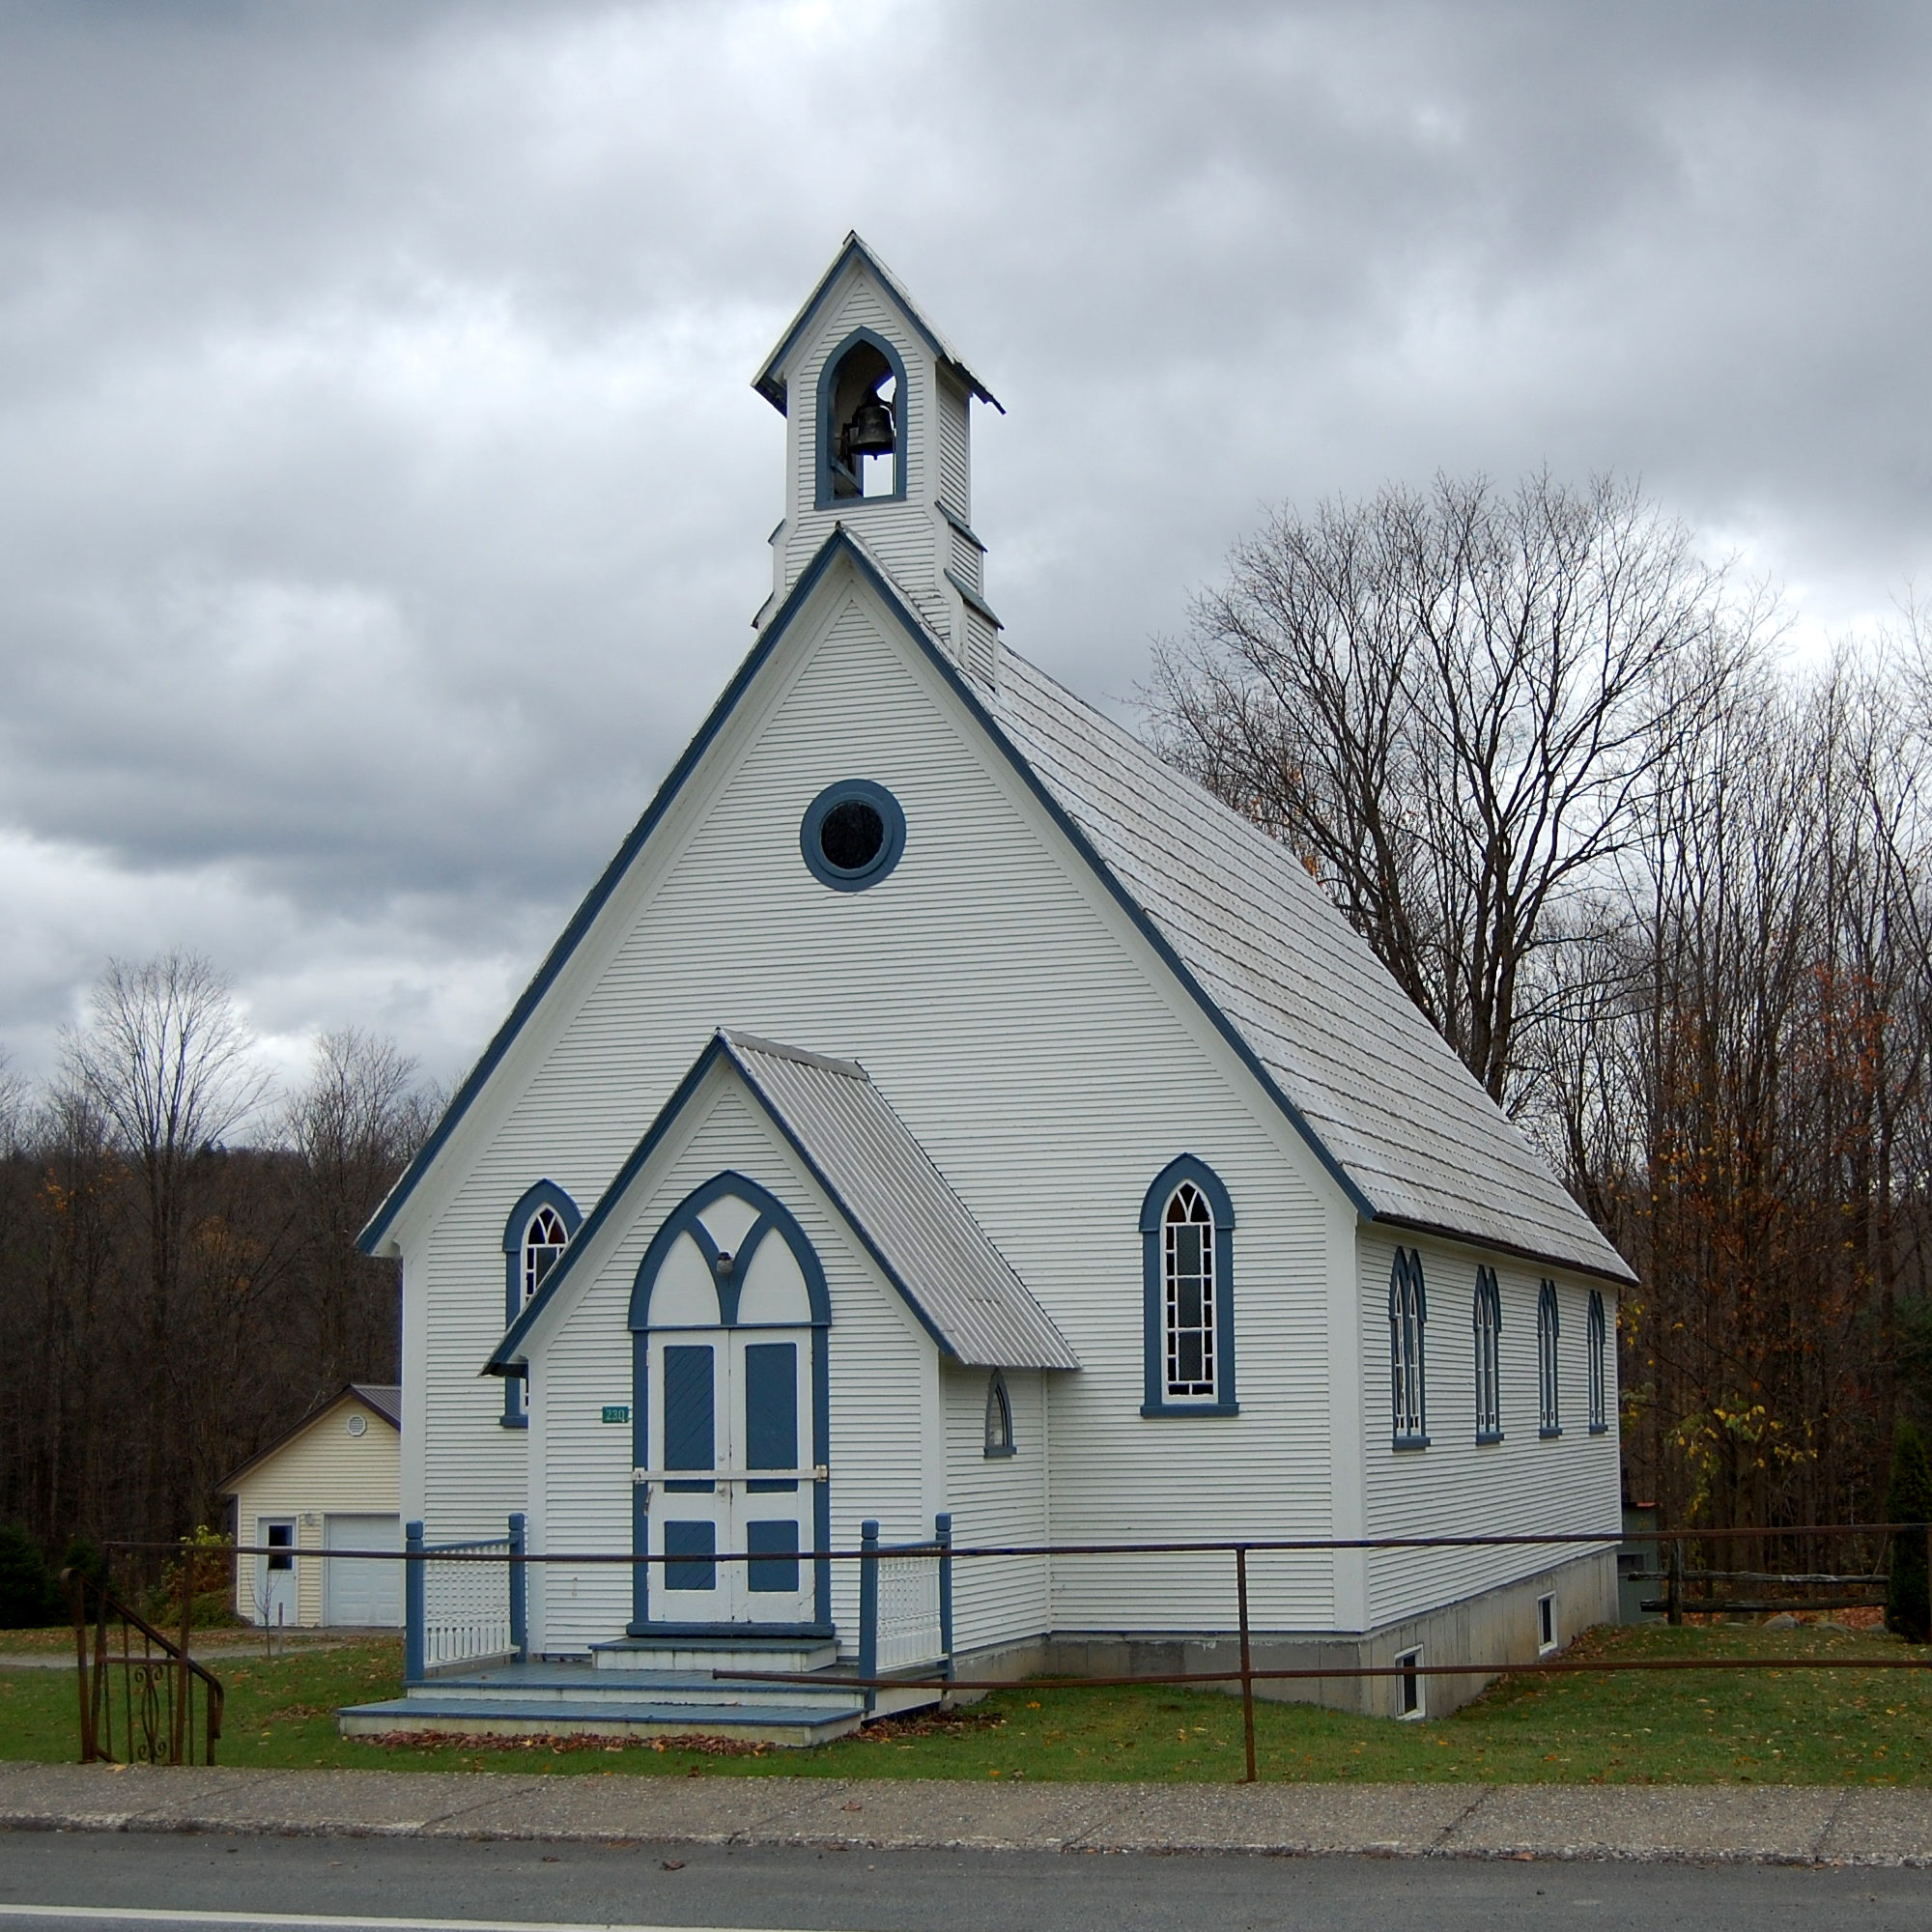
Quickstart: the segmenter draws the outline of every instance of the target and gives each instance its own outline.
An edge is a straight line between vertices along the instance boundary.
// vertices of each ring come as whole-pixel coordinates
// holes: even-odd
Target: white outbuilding
[[[1615,1300],[1632,1272],[1288,852],[1009,646],[987,600],[972,516],[969,408],[993,396],[867,246],[851,236],[754,381],[785,421],[784,507],[753,648],[362,1238],[404,1270],[403,1509],[432,1547],[498,1538],[522,1516],[530,1552],[603,1560],[532,1563],[515,1636],[528,1663],[417,1684],[414,1709],[489,1727],[661,1723],[690,1673],[772,1659],[799,1669],[949,1662],[962,1676],[1224,1658],[1236,1604],[1227,1553],[1042,1555],[1039,1546],[1617,1532]],[[1493,1548],[1277,1550],[1249,1562],[1249,1615],[1264,1659],[1341,1665],[1518,1659],[1616,1613],[1614,1548],[1528,1543]],[[1329,1699],[1396,1715],[1462,1700],[1467,1679],[1328,1680]],[[416,1668],[459,1662],[430,1581]],[[867,1538],[925,1551],[874,1567],[823,1558]],[[946,1564],[943,1606],[931,1548],[1036,1551]]]
[[[264,1553],[238,1559],[236,1611],[248,1622],[282,1627],[398,1627],[404,1622],[403,1564],[366,1553],[403,1548],[399,1508],[401,1391],[396,1385],[350,1384],[312,1410],[226,1479],[220,1492],[234,1497],[236,1542]],[[358,1554],[320,1556],[317,1551],[347,1551]]]

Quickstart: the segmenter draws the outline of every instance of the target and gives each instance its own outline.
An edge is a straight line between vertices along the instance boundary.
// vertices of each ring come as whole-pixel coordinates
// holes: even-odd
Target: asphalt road
[[[0,1833],[0,1932],[330,1932],[429,1926],[552,1928],[724,1927],[781,1932],[1172,1932],[1319,1927],[1327,1932],[1453,1932],[1561,1921],[1567,1927],[1776,1932],[1828,1923],[1833,1932],[1921,1932],[1932,1920],[1932,1871],[1645,1863],[942,1852],[907,1853],[442,1841],[117,1833]]]

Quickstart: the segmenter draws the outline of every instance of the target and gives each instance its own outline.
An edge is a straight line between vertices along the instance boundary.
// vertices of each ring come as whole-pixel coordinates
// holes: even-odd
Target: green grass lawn
[[[1264,1779],[1428,1781],[1932,1783],[1932,1667],[1924,1671],[1828,1671],[1599,1673],[1504,1682],[1447,1720],[1401,1723],[1269,1702],[1257,1705],[1258,1763]],[[1021,1685],[953,1714],[895,1719],[815,1749],[540,1744],[508,1748],[393,1747],[335,1735],[334,1708],[398,1693],[401,1645],[394,1639],[275,1659],[228,1655],[215,1663],[229,1695],[219,1762],[236,1766],[508,1770],[517,1772],[1226,1781],[1241,1776],[1243,1735],[1237,1699],[1164,1689],[1051,1690]],[[1913,1656],[1932,1666],[1932,1650],[1912,1651],[1889,1637],[1814,1630],[1772,1633],[1742,1626],[1676,1630],[1653,1626],[1592,1632],[1571,1648],[1570,1657]],[[0,1759],[71,1760],[76,1755],[75,1688],[71,1672],[0,1670]]]

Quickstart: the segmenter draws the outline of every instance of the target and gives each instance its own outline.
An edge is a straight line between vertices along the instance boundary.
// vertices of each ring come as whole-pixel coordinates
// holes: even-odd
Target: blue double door
[[[646,1367],[649,1467],[633,1473],[646,1494],[640,1528],[647,1552],[667,1560],[650,1565],[647,1623],[800,1624],[813,1621],[812,1534],[815,1487],[824,1474],[810,1463],[811,1329],[722,1327],[653,1330],[648,1339]]]

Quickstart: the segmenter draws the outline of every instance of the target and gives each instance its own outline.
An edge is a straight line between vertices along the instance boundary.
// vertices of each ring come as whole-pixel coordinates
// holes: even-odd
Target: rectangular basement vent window
[[[1396,1655],[1395,1662],[1399,1674],[1395,1680],[1397,1689],[1396,1715],[1403,1719],[1418,1719],[1424,1717],[1423,1681],[1419,1671],[1424,1657],[1420,1646]]]
[[[1538,1597],[1537,1604],[1539,1655],[1547,1655],[1558,1649],[1556,1619],[1556,1602],[1554,1592]]]

